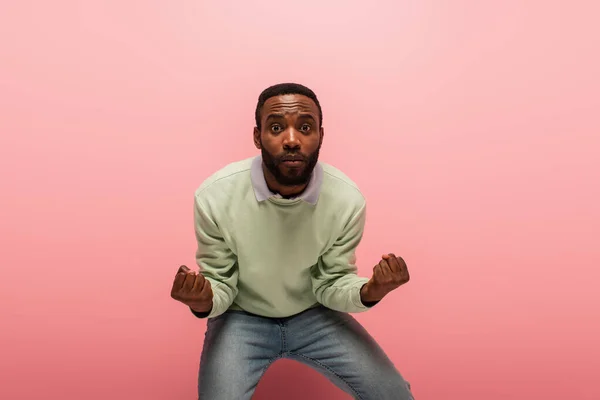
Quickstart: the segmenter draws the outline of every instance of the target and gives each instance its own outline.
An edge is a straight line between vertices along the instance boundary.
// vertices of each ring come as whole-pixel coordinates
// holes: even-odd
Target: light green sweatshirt
[[[258,156],[229,164],[206,179],[195,192],[194,217],[197,244],[196,260],[202,274],[211,283],[213,294],[213,307],[210,313],[202,315],[194,312],[195,316],[212,318],[224,313],[227,309],[242,310],[262,316],[282,318],[293,315],[320,304],[332,309],[345,312],[361,312],[369,309],[360,300],[360,289],[369,279],[357,276],[355,251],[362,238],[366,215],[366,201],[354,182],[336,168],[321,162],[317,163],[308,187],[299,198],[285,199],[269,191],[262,170],[262,158]]]

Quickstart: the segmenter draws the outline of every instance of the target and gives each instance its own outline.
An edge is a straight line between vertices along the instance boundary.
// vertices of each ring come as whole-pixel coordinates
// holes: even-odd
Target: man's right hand
[[[174,280],[171,295],[172,298],[185,304],[195,311],[201,313],[205,313],[212,310],[213,302],[213,294],[210,282],[201,274],[191,270],[183,264],[179,269]]]

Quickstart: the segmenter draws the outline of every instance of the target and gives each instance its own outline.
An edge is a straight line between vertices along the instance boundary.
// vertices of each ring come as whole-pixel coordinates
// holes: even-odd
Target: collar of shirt
[[[251,166],[251,178],[256,198],[260,202],[272,197],[278,198],[282,198],[282,196],[271,191],[268,186],[264,176],[264,172],[262,168],[262,156],[260,155],[255,157]],[[323,179],[323,167],[318,161],[313,171],[309,182],[305,190],[298,196],[292,199],[298,198],[313,205],[317,203]]]

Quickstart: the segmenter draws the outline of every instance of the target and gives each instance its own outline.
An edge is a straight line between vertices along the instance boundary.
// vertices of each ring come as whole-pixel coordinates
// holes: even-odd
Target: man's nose
[[[300,141],[299,140],[299,132],[294,129],[295,128],[289,128],[285,133],[283,144],[284,149],[288,151],[291,150],[299,150],[301,145]]]

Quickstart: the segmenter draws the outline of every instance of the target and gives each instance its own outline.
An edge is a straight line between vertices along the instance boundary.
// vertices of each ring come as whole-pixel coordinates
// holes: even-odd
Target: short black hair
[[[282,95],[293,94],[303,95],[313,100],[318,108],[319,114],[319,126],[322,125],[323,118],[321,106],[315,93],[307,87],[303,85],[295,83],[280,83],[269,87],[260,94],[256,108],[255,115],[256,125],[259,130],[261,129],[261,109],[265,102],[270,98]]]

